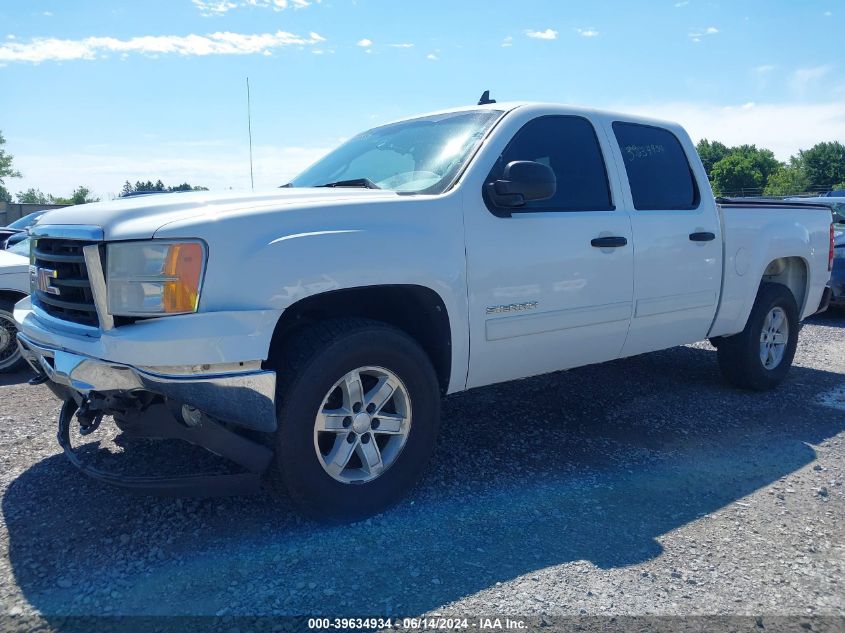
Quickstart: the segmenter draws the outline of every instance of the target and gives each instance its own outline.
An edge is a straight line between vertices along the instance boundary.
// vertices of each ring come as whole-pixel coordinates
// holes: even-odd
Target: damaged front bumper
[[[208,416],[246,428],[264,432],[273,432],[276,428],[275,392],[276,384],[275,372],[261,369],[259,362],[160,368],[142,368],[110,362],[50,347],[36,342],[20,332],[18,342],[22,355],[35,371],[49,380],[51,388],[64,400],[72,398],[74,393],[86,397],[95,394],[146,392],[158,395],[177,403],[198,409]]]
[[[39,344],[19,332],[18,342],[22,355],[38,374],[37,382],[45,382],[64,403],[58,419],[58,441],[70,462],[85,474],[99,481],[144,493],[173,496],[212,496],[253,493],[260,489],[262,477],[272,458],[272,450],[232,429],[231,425],[267,432],[275,431],[275,372],[260,369],[260,363],[241,363],[169,369],[180,373],[163,373],[93,358]],[[178,439],[200,446],[240,466],[241,472],[222,474],[196,474],[172,476],[140,476],[102,470],[83,457],[70,442],[74,415],[78,417],[82,436],[96,430],[104,413],[120,412],[119,429],[128,437],[156,439]],[[203,414],[189,423],[178,412],[185,404]]]
[[[94,465],[88,454],[86,460],[71,443],[71,430],[74,415],[79,410],[75,400],[69,399],[64,402],[59,415],[57,439],[68,460],[84,474],[96,480],[140,493],[164,496],[192,496],[209,497],[250,494],[257,492],[261,489],[262,477],[272,461],[273,451],[262,444],[241,436],[213,420],[205,418],[199,425],[190,428],[175,418],[171,410],[161,403],[155,404],[139,415],[130,412],[122,421],[120,427],[125,437],[182,440],[201,447],[240,466],[241,472],[208,474],[198,473],[193,474],[141,476],[103,470]]]

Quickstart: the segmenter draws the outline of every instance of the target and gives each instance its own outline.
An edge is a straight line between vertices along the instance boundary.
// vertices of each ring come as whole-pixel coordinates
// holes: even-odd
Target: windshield
[[[43,212],[35,212],[22,217],[8,225],[7,228],[23,230],[34,224],[39,217],[45,213]]]
[[[288,186],[295,187],[345,186],[366,186],[406,193],[441,193],[449,187],[462,168],[471,157],[481,141],[501,115],[502,111],[481,110],[456,112],[408,120],[372,129],[354,137],[327,155],[291,181]]]
[[[845,225],[845,203],[836,203],[831,206],[833,214],[833,222],[838,225]]]

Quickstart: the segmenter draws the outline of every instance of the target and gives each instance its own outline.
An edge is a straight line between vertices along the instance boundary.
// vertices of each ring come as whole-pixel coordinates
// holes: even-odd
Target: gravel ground
[[[88,480],[65,461],[55,442],[56,402],[45,387],[29,387],[23,374],[0,379],[0,615],[39,614],[48,624],[70,614],[145,614],[392,616],[427,613],[527,615],[748,614],[845,616],[845,314],[816,317],[803,330],[795,367],[781,389],[765,394],[737,391],[720,382],[713,348],[701,344],[468,392],[446,399],[439,451],[422,484],[397,509],[347,527],[311,524],[266,495],[212,500],[176,500],[134,496]],[[184,453],[163,451],[162,459],[180,462]]]

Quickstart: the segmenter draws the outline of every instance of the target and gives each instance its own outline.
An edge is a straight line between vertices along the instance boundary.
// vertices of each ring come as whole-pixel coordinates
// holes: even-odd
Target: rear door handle
[[[690,234],[689,237],[690,240],[696,242],[702,242],[711,241],[715,239],[715,234],[711,232],[696,232]]]
[[[613,248],[626,246],[628,242],[625,237],[613,236],[606,237],[602,237],[591,239],[591,246],[598,248]]]

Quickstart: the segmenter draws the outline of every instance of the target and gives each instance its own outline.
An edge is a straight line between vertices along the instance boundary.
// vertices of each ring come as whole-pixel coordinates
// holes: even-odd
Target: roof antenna
[[[485,90],[478,101],[478,105],[483,105],[492,104],[496,103],[496,100],[490,98],[490,90]]]

